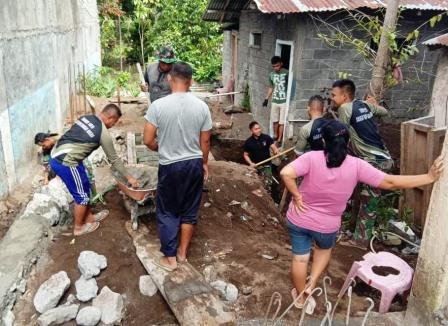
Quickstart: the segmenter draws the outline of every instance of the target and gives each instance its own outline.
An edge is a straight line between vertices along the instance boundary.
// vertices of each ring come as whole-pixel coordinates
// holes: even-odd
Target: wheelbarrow
[[[138,217],[155,212],[155,199],[157,184],[157,174],[158,168],[140,164],[127,165],[127,168],[132,176],[141,182],[142,175],[144,177],[151,176],[150,180],[144,180],[141,189],[135,189],[129,186],[121,177],[114,175],[118,187],[123,197],[124,205],[126,209],[131,215],[132,229],[137,231],[138,227]]]

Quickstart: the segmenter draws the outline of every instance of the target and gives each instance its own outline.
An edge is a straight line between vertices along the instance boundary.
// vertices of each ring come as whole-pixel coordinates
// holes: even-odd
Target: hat
[[[170,64],[173,63],[174,63],[178,60],[175,58],[175,54],[173,49],[172,46],[168,45],[161,47],[157,52],[156,50],[155,56],[159,61]]]
[[[44,141],[45,139],[59,135],[56,133],[37,133],[35,136],[34,141],[36,145]]]

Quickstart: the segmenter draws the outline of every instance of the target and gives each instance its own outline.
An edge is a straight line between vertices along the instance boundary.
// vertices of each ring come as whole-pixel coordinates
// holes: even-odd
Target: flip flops
[[[308,303],[306,306],[306,308],[305,313],[311,315],[314,313],[314,310],[317,304],[314,298],[313,297],[309,297],[308,299],[307,297]],[[297,298],[297,291],[294,287],[291,291],[291,294],[294,302]],[[303,309],[304,305],[305,304],[301,304],[296,301],[294,304],[295,307],[299,309]]]
[[[102,221],[103,220],[107,217],[108,217],[109,213],[109,210],[105,209],[107,210],[102,210],[99,212],[95,214],[94,215],[95,221],[98,222]]]
[[[161,261],[162,257],[159,258],[154,261],[154,263],[155,265],[168,272],[172,272],[178,268],[174,268],[164,264]]]
[[[99,228],[100,224],[99,222],[95,222],[91,223],[85,223],[80,231],[75,231],[73,232],[74,236],[79,236],[87,234],[93,232]]]

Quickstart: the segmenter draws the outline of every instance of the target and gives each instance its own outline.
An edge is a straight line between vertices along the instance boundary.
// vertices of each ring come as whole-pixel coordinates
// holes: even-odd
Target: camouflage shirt
[[[154,62],[156,63],[149,64],[145,73],[144,77],[146,82],[149,86],[149,91],[150,99],[151,103],[158,99],[166,96],[171,94],[171,89],[167,78],[169,73],[162,72],[160,71],[158,62]]]

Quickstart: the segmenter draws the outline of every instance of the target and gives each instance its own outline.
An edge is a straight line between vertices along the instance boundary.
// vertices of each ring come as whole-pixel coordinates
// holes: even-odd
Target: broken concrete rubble
[[[97,295],[98,290],[98,286],[96,280],[93,278],[86,280],[82,275],[75,283],[76,292],[76,296],[78,300],[82,302],[86,302],[96,297]]]
[[[225,297],[227,301],[232,302],[236,301],[238,297],[238,290],[235,285],[226,282],[221,280],[218,280],[211,283],[210,284],[213,288],[217,290]]]
[[[61,271],[57,273],[52,275],[49,279],[42,283],[35,295],[33,301],[35,307],[38,312],[43,313],[57,306],[57,305],[67,289],[69,288],[71,282],[67,275],[66,271]]]
[[[43,246],[40,245],[44,238],[44,234],[48,231],[49,224],[43,217],[34,214],[27,216],[20,216],[12,225],[5,236],[0,243],[0,276],[1,280],[0,285],[0,313],[4,318],[8,313],[8,307],[14,303],[21,290],[21,280],[27,276],[31,268],[33,259],[40,255]],[[28,231],[33,229],[33,232]]]
[[[10,310],[7,310],[4,314],[1,320],[1,325],[4,326],[12,326],[14,325],[15,317],[14,313]]]
[[[40,316],[37,320],[38,326],[44,326],[59,325],[69,321],[75,318],[78,312],[79,308],[79,304],[73,304],[71,305],[64,305],[47,311]]]
[[[93,306],[101,310],[101,321],[105,324],[119,324],[123,316],[124,310],[124,305],[123,298],[120,293],[116,293],[110,290],[109,287],[105,286],[102,289],[100,293],[93,301]]]
[[[37,214],[47,219],[47,220],[51,226],[58,225],[62,212],[58,204],[50,195],[39,193],[35,193],[32,200],[28,204],[25,210],[24,215],[26,216],[32,214]]]
[[[89,279],[99,274],[101,270],[107,267],[107,260],[105,256],[96,253],[92,251],[84,251],[79,254],[78,260],[78,267],[81,273],[85,279]]]
[[[76,317],[76,321],[77,325],[82,326],[94,326],[98,324],[100,322],[101,318],[101,310],[96,307],[84,307],[79,311],[77,316]]]
[[[156,294],[158,290],[150,275],[141,275],[139,279],[139,288],[142,295],[148,296],[152,296]]]

